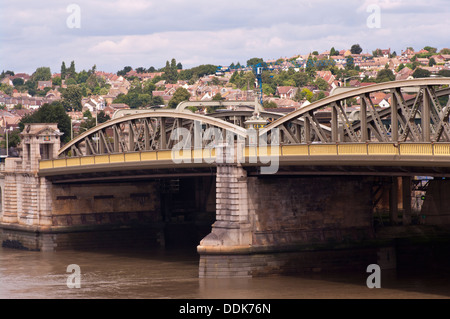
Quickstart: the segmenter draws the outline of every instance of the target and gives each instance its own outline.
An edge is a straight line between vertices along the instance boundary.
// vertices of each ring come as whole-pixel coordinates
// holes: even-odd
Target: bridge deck
[[[334,166],[387,166],[398,167],[403,166],[432,167],[436,169],[450,167],[450,143],[351,143],[337,144],[296,144],[266,147],[243,147],[238,153],[239,162],[248,167],[268,164],[278,161],[279,166],[319,166],[323,165]],[[112,170],[123,170],[144,169],[213,167],[217,164],[216,151],[213,147],[212,149],[198,149],[174,151],[169,150],[147,151],[62,158],[50,160],[40,160],[39,165],[39,175],[46,176],[66,175],[71,173],[78,174],[85,172],[98,172]]]

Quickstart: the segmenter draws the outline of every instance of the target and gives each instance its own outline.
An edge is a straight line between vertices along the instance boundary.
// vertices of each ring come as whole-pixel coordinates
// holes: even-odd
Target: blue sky
[[[239,62],[244,65],[251,57],[260,57],[266,60],[309,53],[314,50],[321,52],[334,47],[338,49],[349,49],[352,44],[360,44],[364,52],[371,52],[377,48],[391,48],[399,53],[409,45],[418,50],[427,45],[439,48],[450,47],[450,10],[448,0],[393,0],[341,1],[317,0],[313,1],[285,0],[208,1],[204,0],[166,0],[162,1],[144,0],[113,1],[95,0],[51,0],[47,1],[23,0],[1,0],[0,8],[0,69],[31,73],[38,67],[47,66],[54,72],[59,72],[62,61],[75,61],[77,71],[90,68],[95,64],[98,70],[115,72],[128,65],[134,67],[163,67],[166,61],[174,58],[186,68],[208,63],[222,65]],[[373,21],[373,11],[366,11],[370,5],[376,5],[380,9],[379,27],[369,27],[368,20]],[[79,10],[79,15],[69,9],[71,4],[75,4]],[[71,25],[78,20],[80,25]]]

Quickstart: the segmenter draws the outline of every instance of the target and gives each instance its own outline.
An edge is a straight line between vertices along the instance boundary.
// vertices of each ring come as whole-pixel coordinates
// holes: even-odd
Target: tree
[[[221,94],[220,93],[216,93],[212,98],[213,101],[221,101],[223,99]]]
[[[57,86],[61,86],[62,82],[62,81],[61,77],[54,77],[52,80],[52,85]]]
[[[265,101],[263,102],[263,106],[266,110],[266,108],[270,109],[277,108],[278,106],[275,102],[271,101]]]
[[[51,72],[49,67],[40,67],[35,70],[31,77],[31,80],[37,83],[39,81],[50,81],[51,79]]]
[[[67,74],[67,69],[64,61],[63,60],[61,67],[61,79],[65,79]]]
[[[164,105],[164,101],[162,97],[160,96],[154,96],[151,101],[151,106],[160,106]]]
[[[11,132],[8,132],[8,148],[12,148],[16,147],[20,144],[21,140],[20,137],[20,133],[21,131],[16,129]]]
[[[436,62],[434,58],[433,57],[429,59],[429,64],[428,64],[430,67],[436,65]]]
[[[448,77],[450,77],[450,70],[446,69],[442,69],[444,70],[440,70],[438,73],[439,76]]]
[[[97,113],[97,123],[103,123],[111,119],[109,115],[107,115],[102,109],[101,111]]]
[[[382,56],[382,50],[380,49],[376,49],[376,50],[372,52],[372,56],[375,57]]]
[[[398,72],[402,70],[404,67],[405,69],[405,65],[402,63],[401,62],[396,71]]]
[[[177,107],[180,102],[189,100],[189,99],[191,95],[187,89],[180,87],[175,92],[171,100],[169,101],[168,106],[169,108],[173,108],[173,109]]]
[[[67,76],[70,77],[74,78],[76,77],[75,62],[73,61],[72,60],[70,66],[67,71]]]
[[[292,77],[295,83],[295,86],[300,87],[306,86],[309,83],[310,79],[310,78],[307,73],[303,72],[296,72]]]
[[[92,117],[92,113],[88,110],[87,110],[83,112],[83,117],[88,118],[86,119],[91,119]]]
[[[356,44],[352,45],[352,46],[350,50],[352,54],[360,54],[363,50],[360,46],[359,44]]]
[[[431,73],[430,71],[420,68],[416,68],[412,75],[415,78],[421,78],[430,77]]]
[[[354,69],[354,60],[352,56],[350,54],[346,59],[346,67],[345,65],[346,70],[350,70]]]
[[[330,56],[335,56],[339,55],[339,51],[335,50],[335,49],[333,46],[330,51]]]
[[[12,80],[12,82],[14,86],[15,87],[19,86],[24,85],[24,80],[21,78],[16,78]]]
[[[81,111],[82,109],[81,101],[82,99],[82,92],[80,87],[76,85],[70,85],[65,89],[63,90],[61,94],[63,99],[62,103],[64,107],[67,111],[75,110],[76,111]]]
[[[176,60],[173,58],[169,64],[169,61],[166,61],[166,65],[164,69],[164,79],[169,83],[176,83],[178,79],[178,74]]]
[[[38,110],[33,113],[29,115],[24,116],[19,123],[20,131],[23,131],[26,123],[58,123],[58,129],[64,134],[62,137],[62,142],[65,143],[69,141],[71,136],[71,120],[65,111],[63,106],[60,102],[56,101],[51,104],[46,103],[41,106]]]
[[[128,72],[132,70],[132,67],[130,66],[125,66],[122,70],[118,71],[117,74],[119,76],[125,76]]]
[[[437,52],[437,48],[436,48],[429,46],[425,46],[424,49],[425,50],[429,52],[430,53],[435,53]]]
[[[324,80],[325,79],[319,77],[315,82],[315,84],[320,90],[324,91],[328,90],[328,86],[329,86],[328,82]]]
[[[392,70],[386,68],[381,70],[377,73],[376,82],[379,83],[383,82],[394,81],[395,80],[395,76],[392,71]]]
[[[265,62],[263,60],[262,58],[258,58],[254,57],[256,58],[252,58],[248,60],[247,61],[247,66],[252,67],[253,67],[261,63],[261,64]]]

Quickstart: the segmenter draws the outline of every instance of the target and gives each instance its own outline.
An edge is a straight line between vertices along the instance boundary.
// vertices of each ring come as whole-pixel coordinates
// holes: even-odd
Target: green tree
[[[252,58],[248,60],[247,61],[247,66],[252,67],[253,67],[261,63],[261,64],[265,62],[263,60],[262,58],[258,58],[254,57],[256,58]]]
[[[383,82],[394,81],[395,80],[395,76],[392,71],[393,70],[387,69],[386,68],[381,70],[377,73],[376,82],[379,83]]]
[[[66,79],[67,73],[67,69],[64,61],[63,60],[61,67],[61,79]]]
[[[52,85],[56,86],[60,86],[62,85],[62,81],[61,77],[54,77],[52,80]]]
[[[101,111],[97,113],[97,123],[103,123],[111,119],[109,115],[107,114],[102,110]]]
[[[354,69],[354,60],[352,56],[350,54],[346,59],[346,70],[350,70]]]
[[[33,113],[29,115],[24,116],[19,123],[20,132],[24,130],[25,124],[30,123],[58,123],[58,129],[64,134],[62,137],[62,142],[65,143],[69,141],[71,136],[71,120],[65,111],[63,106],[60,102],[56,101],[51,104],[46,103],[41,106],[38,110]]]
[[[263,106],[266,110],[266,108],[269,109],[277,108],[278,106],[275,102],[271,101],[265,101],[263,102]]]
[[[436,48],[429,46],[425,46],[424,49],[425,50],[429,52],[430,53],[437,53],[437,48]]]
[[[335,49],[333,46],[330,51],[330,56],[335,56],[339,55],[339,51],[335,50]]]
[[[303,72],[296,72],[292,77],[295,83],[295,86],[300,87],[306,86],[310,81],[310,78],[307,73]]]
[[[160,106],[165,104],[163,98],[160,96],[154,96],[151,101],[151,106]]]
[[[405,69],[405,66],[402,62],[398,67],[396,71],[398,72],[401,71],[404,67]]]
[[[51,72],[49,67],[40,67],[35,70],[31,77],[31,80],[37,83],[39,81],[50,81],[51,79]]]
[[[436,65],[436,62],[434,58],[432,56],[429,60],[429,64],[428,64],[430,67]]]
[[[75,62],[73,61],[72,60],[70,66],[67,70],[66,75],[67,77],[76,79],[76,75]]]
[[[91,119],[92,117],[92,113],[88,110],[87,110],[83,112],[83,117],[88,118],[86,119]]]
[[[20,144],[21,140],[20,135],[21,131],[16,129],[11,132],[8,132],[8,148],[15,147],[16,147]],[[6,140],[6,136],[4,137]],[[4,134],[6,135],[6,133]]]
[[[12,82],[14,86],[15,87],[24,85],[24,80],[21,78],[16,78],[12,80]]]
[[[360,46],[359,44],[355,44],[351,46],[350,52],[353,54],[360,54],[363,50]]]
[[[178,77],[178,71],[177,67],[176,60],[173,58],[169,64],[169,61],[166,61],[166,65],[164,69],[164,73],[163,78],[169,83],[173,83],[171,84],[177,83]]]
[[[188,101],[191,96],[191,95],[187,89],[180,87],[175,92],[171,100],[169,101],[168,106],[168,107],[173,109],[177,107],[179,103],[180,103],[183,101]]]
[[[62,103],[64,107],[67,111],[75,110],[76,111],[81,111],[82,109],[81,101],[82,99],[82,91],[80,87],[76,85],[69,85],[66,89],[62,90],[61,94],[62,96]]]
[[[319,89],[323,91],[327,91],[329,86],[327,81],[326,81],[323,79],[319,77],[315,82],[315,84]]]
[[[213,101],[221,101],[223,99],[221,94],[220,93],[216,93],[212,98]]]
[[[430,77],[431,73],[430,71],[421,68],[418,68],[413,72],[412,76],[415,78],[423,78]]]
[[[442,71],[441,69],[438,73],[439,76],[448,77],[450,77],[450,70],[444,69]]]
[[[118,71],[117,74],[119,76],[125,76],[128,72],[132,70],[132,67],[130,66],[125,66],[122,70]]]

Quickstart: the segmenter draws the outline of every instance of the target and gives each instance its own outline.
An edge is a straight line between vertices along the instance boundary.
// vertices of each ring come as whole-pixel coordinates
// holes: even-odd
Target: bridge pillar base
[[[247,176],[242,168],[232,167],[227,170],[219,167],[217,181],[217,219],[210,234],[203,239],[197,249],[200,255],[199,276],[203,278],[232,277],[247,277],[289,273],[298,273],[342,269],[353,267],[365,268],[368,264],[377,262],[377,252],[373,245],[374,236],[371,193],[373,179],[347,176]],[[235,193],[236,188],[241,191]]]

